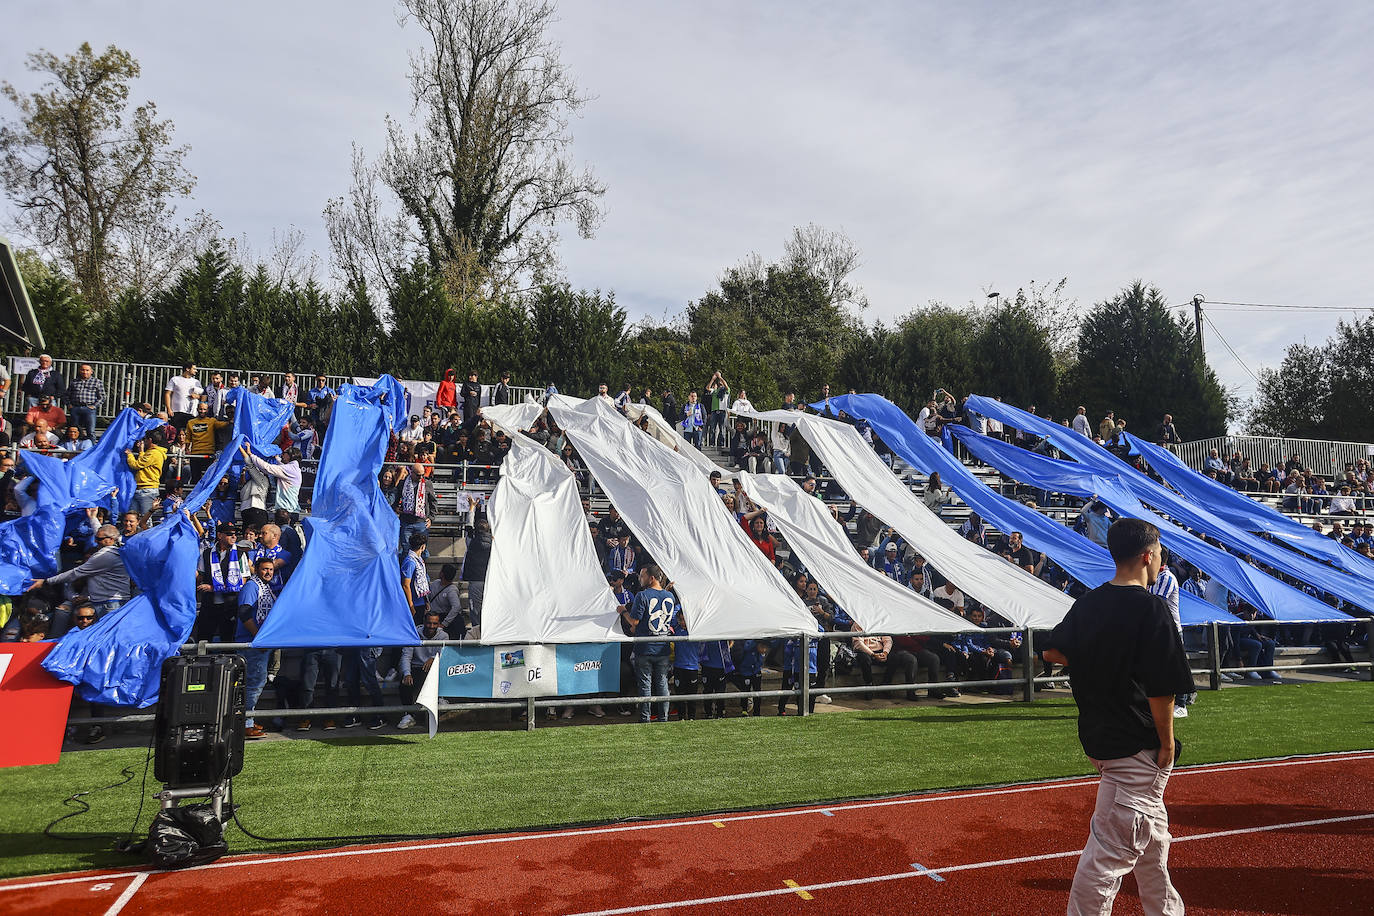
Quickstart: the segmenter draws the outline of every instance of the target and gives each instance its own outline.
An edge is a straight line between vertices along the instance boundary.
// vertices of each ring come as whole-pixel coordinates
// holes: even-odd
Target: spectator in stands
[[[1227,628],[1233,640],[1234,649],[1242,664],[1238,667],[1269,669],[1261,671],[1248,671],[1244,677],[1253,680],[1269,680],[1281,682],[1279,673],[1272,669],[1277,641],[1261,633],[1254,626],[1234,626]],[[1241,601],[1234,613],[1243,620],[1250,622],[1261,618],[1255,608]]]
[[[1235,478],[1233,482],[1233,488],[1247,492],[1258,492],[1260,488],[1260,483],[1254,472],[1249,458],[1243,458],[1234,471]]]
[[[640,570],[639,577],[641,588],[629,609],[621,611],[621,616],[635,637],[670,636],[677,613],[676,597],[664,588],[664,576],[657,566],[650,565]],[[641,642],[634,644],[632,663],[637,677],[637,695],[641,697],[668,696],[668,675],[671,664],[669,642]],[[654,704],[660,721],[668,720],[668,701],[665,699]],[[650,703],[646,702],[640,706],[640,722],[651,722]]]
[[[934,601],[934,592],[932,583],[921,558],[917,554],[917,557],[907,581],[908,586],[919,595]]]
[[[430,595],[428,604],[429,612],[439,614],[442,629],[457,639],[466,639],[467,624],[462,611],[460,589],[457,583],[458,577],[458,567],[452,563],[446,563],[441,566],[439,587]]]
[[[936,686],[944,682],[944,673],[938,656],[928,647],[931,640],[928,635],[904,635],[893,637],[893,649],[909,652],[916,659],[916,678],[912,683],[923,682],[927,684],[929,698],[936,699],[955,697],[959,696],[959,691],[955,688],[944,688]],[[916,699],[916,692],[912,690],[908,692],[908,699]]]
[[[268,557],[261,557],[254,563],[252,575],[239,592],[238,609],[238,629],[235,635],[235,641],[246,643],[251,642],[269,615],[276,597],[269,584],[275,572],[274,561]],[[245,723],[244,737],[252,739],[264,737],[265,731],[255,723],[252,715],[266,682],[268,665],[271,650],[263,649],[241,650],[246,665],[245,680],[245,704],[249,715]]]
[[[423,620],[423,615],[427,607],[430,593],[430,582],[426,568],[424,555],[426,551],[427,538],[424,532],[415,532],[410,535],[408,541],[408,551],[401,561],[400,570],[402,587],[413,619],[418,623]],[[401,665],[401,672],[406,669]]]
[[[203,399],[197,406],[197,416],[186,423],[185,429],[188,441],[189,451],[190,482],[195,484],[209,467],[213,457],[218,450],[217,443],[220,432],[230,426],[228,422],[215,417],[208,401]]]
[[[92,604],[98,617],[117,609],[130,597],[130,580],[117,544],[118,532],[113,525],[102,525],[95,532],[97,548],[81,565],[44,579],[35,579],[28,589],[33,590],[44,585],[59,586],[70,583],[85,582],[83,593]]]
[[[21,387],[26,397],[26,406],[31,408],[38,404],[40,398],[45,395],[54,399],[61,397],[67,391],[67,384],[61,373],[54,368],[51,356],[47,354],[41,354],[38,367],[29,371]]]
[[[734,667],[728,641],[720,640],[713,640],[702,644],[699,658],[703,689],[708,698],[705,703],[705,719],[724,718],[726,702],[723,696],[728,676],[734,673]]]
[[[999,553],[999,554],[1027,572],[1034,574],[1038,559],[1036,552],[1025,546],[1022,533],[1018,531],[1013,531],[1008,536]]]
[[[613,405],[620,414],[626,415],[628,407],[632,399],[631,389],[632,387],[630,381],[625,381],[621,390],[613,400]]]
[[[420,415],[411,415],[409,425],[403,428],[399,435],[401,441],[414,443],[419,441],[423,438],[424,428]]]
[[[1351,490],[1349,486],[1341,485],[1337,495],[1331,499],[1329,515],[1352,516],[1357,514],[1354,500],[1351,495]]]
[[[58,449],[65,453],[76,454],[89,450],[94,447],[94,442],[84,434],[83,430],[75,425],[71,425],[66,428],[66,435],[59,443]]]
[[[508,370],[503,370],[500,375],[498,383],[495,387],[492,394],[491,401],[492,405],[508,405],[513,403],[513,399],[510,386],[511,374]]]
[[[483,513],[478,515],[471,533],[467,538],[460,579],[467,583],[469,619],[473,632],[468,635],[476,639],[480,632],[486,578],[492,550],[492,537],[490,525],[487,516]]]
[[[163,444],[165,439],[162,429],[155,429],[137,443],[137,451],[125,450],[126,463],[134,472],[136,490],[133,496],[132,509],[140,516],[150,514],[159,497],[159,484],[167,457],[167,451]]]
[[[31,429],[36,427],[39,420],[45,421],[49,430],[62,429],[67,425],[67,417],[65,412],[59,407],[55,405],[53,396],[43,395],[38,400],[37,404],[29,408],[24,417],[25,423]]]
[[[959,533],[963,538],[986,548],[987,544],[987,528],[978,513],[970,512],[969,516],[960,526]]]
[[[1105,443],[1112,438],[1116,431],[1116,419],[1113,411],[1107,411],[1106,416],[1098,423],[1098,438]]]
[[[684,438],[695,447],[701,449],[703,429],[706,424],[704,407],[698,400],[697,392],[693,390],[687,394],[687,401],[683,407],[679,428]]]
[[[426,477],[424,464],[415,461],[409,468],[400,468],[400,479],[393,507],[400,518],[400,542],[402,547],[408,545],[413,534],[427,535],[432,520],[437,511],[437,505],[432,485]]]
[[[899,548],[895,540],[888,540],[883,549],[883,558],[878,570],[890,578],[899,583],[908,581],[909,575],[899,558]]]
[[[1110,528],[1111,522],[1107,506],[1099,500],[1093,498],[1084,508],[1080,514],[1079,519],[1083,527],[1083,534],[1095,543],[1105,548],[1107,543],[1107,532]]]
[[[195,406],[204,392],[196,377],[197,369],[195,363],[183,363],[181,374],[169,379],[164,390],[164,405],[172,425],[180,429],[195,415]]]
[[[420,646],[406,646],[401,649],[400,669],[402,673],[400,684],[400,699],[403,706],[415,704],[420,689],[431,668],[442,652],[442,647]],[[425,613],[420,638],[427,641],[441,641],[450,638],[442,627],[440,615],[433,611]],[[400,729],[408,729],[416,723],[412,713],[405,713],[396,725]]]
[[[1162,446],[1171,446],[1181,444],[1182,440],[1176,428],[1171,414],[1165,414],[1156,432],[1156,443]]]
[[[1086,408],[1083,406],[1079,406],[1072,420],[1071,427],[1073,431],[1087,438],[1092,439],[1092,434],[1091,425],[1086,416]]]
[[[769,443],[772,461],[772,472],[779,475],[787,473],[790,453],[790,443],[788,437],[791,425],[776,423],[770,425]]]
[[[223,419],[226,411],[227,403],[226,394],[228,390],[225,386],[223,374],[217,371],[211,374],[209,382],[205,387],[201,403],[208,405],[209,416],[218,419]]]
[[[474,369],[470,369],[467,375],[467,380],[461,385],[460,393],[464,427],[470,431],[477,425],[479,419],[481,403],[481,386],[478,380],[478,372]]]
[[[738,414],[743,412],[748,413],[753,413],[755,409],[748,397],[745,389],[741,388],[738,393],[730,408],[731,412]]]
[[[951,490],[943,484],[939,471],[931,471],[923,496],[923,503],[933,512],[940,514],[942,509],[949,504],[951,497]]]
[[[720,370],[716,370],[706,386],[706,392],[709,405],[709,416],[706,437],[708,445],[722,449],[726,447],[727,419],[726,415],[729,402],[730,389]]]
[[[628,534],[616,539],[616,545],[608,549],[605,566],[608,574],[618,574],[628,580],[637,574],[637,559],[636,552],[630,545],[630,538]]]
[[[1275,493],[1279,492],[1281,481],[1280,476],[1270,466],[1267,462],[1263,462],[1255,476],[1258,482],[1260,490],[1267,493]]]
[[[285,510],[291,513],[300,513],[299,493],[302,482],[302,472],[299,465],[300,453],[296,447],[289,447],[283,451],[270,462],[254,454],[244,447],[245,463],[276,481],[277,485],[276,508]]]
[[[1208,470],[1215,471],[1217,479],[1223,484],[1230,485],[1232,481],[1232,476],[1229,468],[1226,463],[1220,458],[1218,450],[1214,448],[1209,451],[1208,457],[1204,460],[1204,470]]]
[[[93,440],[95,436],[95,424],[97,411],[103,405],[105,394],[102,381],[94,376],[93,367],[88,363],[81,363],[78,369],[78,376],[70,384],[65,394],[65,399],[71,410],[71,420],[86,433],[86,438]]]
[[[1312,514],[1319,514],[1324,510],[1330,497],[1324,478],[1319,475],[1315,475],[1311,478],[1309,503]]]
[[[918,426],[929,436],[937,438],[940,434],[941,420],[937,403],[934,399],[930,399],[918,414],[917,421]]]
[[[199,608],[193,636],[198,641],[231,641],[236,626],[239,592],[252,574],[252,565],[247,551],[238,551],[238,530],[232,519],[216,525],[214,544],[202,550],[197,573],[197,590],[199,601]]]

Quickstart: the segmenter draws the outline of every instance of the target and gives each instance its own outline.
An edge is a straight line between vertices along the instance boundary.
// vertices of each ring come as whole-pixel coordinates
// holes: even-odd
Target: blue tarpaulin
[[[233,435],[243,437],[251,446],[254,452],[264,457],[274,457],[282,452],[276,442],[284,427],[288,425],[293,415],[293,406],[285,401],[270,399],[245,389],[233,402],[234,408]]]
[[[1374,580],[1344,572],[1263,539],[1220,517],[1212,509],[1190,501],[1156,482],[1091,441],[1067,428],[1046,421],[999,402],[991,402],[1008,424],[1047,437],[1053,445],[1099,474],[1114,479],[1137,499],[1168,515],[1177,522],[1216,540],[1238,554],[1247,555],[1285,574],[1367,610],[1374,611]],[[978,404],[987,405],[987,399],[978,399]]]
[[[70,472],[61,459],[28,452],[24,456],[24,464],[37,479],[36,492],[32,493],[36,506],[32,514],[0,524],[0,593],[14,595],[23,592],[35,576],[46,577],[57,573],[58,554],[65,527],[65,511],[70,500]]]
[[[1015,479],[1046,489],[1085,498],[1098,498],[1119,515],[1143,519],[1158,526],[1164,546],[1216,579],[1245,601],[1276,620],[1299,622],[1330,620],[1350,620],[1348,616],[1195,536],[1143,506],[1118,478],[1095,474],[1082,465],[1048,458],[956,426],[952,432],[972,454]]]
[[[75,684],[78,694],[88,701],[110,705],[146,707],[156,702],[159,693],[161,665],[189,638],[196,616],[195,569],[199,559],[199,539],[186,514],[174,513],[154,528],[129,538],[120,554],[140,593],[84,630],[72,628],[42,662],[44,668],[60,679]],[[204,505],[243,441],[236,437],[184,502],[184,510],[193,514]]]
[[[1107,551],[1083,536],[1024,504],[1005,497],[989,488],[952,455],[928,436],[894,404],[877,394],[857,394],[831,398],[832,405],[850,415],[866,420],[886,445],[913,467],[927,474],[938,470],[944,484],[952,488],[970,508],[1004,532],[1018,531],[1031,549],[1045,553],[1070,575],[1092,588],[1115,576],[1115,565]],[[1180,592],[1180,618],[1185,625],[1196,625],[1212,621],[1235,622],[1235,617],[1190,593]]]
[[[1374,575],[1374,561],[1286,516],[1280,512],[1190,468],[1169,450],[1146,442],[1128,434],[1128,440],[1154,471],[1176,490],[1194,502],[1207,506],[1212,513],[1248,531],[1269,535],[1309,555],[1357,575],[1367,576]]]
[[[145,418],[134,408],[125,408],[107,428],[93,448],[78,454],[69,460],[71,479],[70,489],[72,500],[69,509],[92,507],[111,507],[110,491],[117,489],[115,504],[118,514],[127,510],[135,490],[135,478],[126,461],[125,452],[151,431],[166,424],[155,416]]]
[[[307,534],[306,551],[253,642],[258,647],[311,647],[411,645],[419,640],[400,581],[398,559],[399,519],[380,494],[378,479],[391,431],[400,421],[406,398],[399,382],[384,375],[371,387],[344,384],[335,403],[314,488],[311,516],[303,520]]]

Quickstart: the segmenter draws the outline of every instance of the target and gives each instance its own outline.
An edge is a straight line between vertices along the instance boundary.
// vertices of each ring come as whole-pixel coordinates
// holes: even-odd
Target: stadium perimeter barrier
[[[1067,681],[1067,674],[1037,675],[1036,631],[1009,627],[981,629],[981,635],[1023,634],[1018,653],[1023,673],[1013,678],[843,686],[835,685],[811,686],[809,678],[802,678],[796,688],[785,690],[730,691],[718,694],[669,694],[665,696],[638,697],[620,693],[616,695],[530,697],[512,700],[442,700],[440,710],[450,712],[523,709],[526,713],[526,730],[535,730],[538,709],[551,707],[634,706],[644,703],[681,702],[704,704],[708,700],[734,701],[756,698],[760,701],[785,697],[797,701],[800,716],[808,716],[813,695],[888,695],[922,689],[1007,688],[1008,700],[1032,703],[1037,699],[1037,686]],[[1215,622],[1200,626],[1206,634],[1205,667],[1191,669],[1194,677],[1207,676],[1209,690],[1220,690],[1223,674],[1246,674],[1253,672],[1341,669],[1368,670],[1374,683],[1374,655],[1364,661],[1242,667],[1223,667],[1220,627],[1237,625]],[[391,704],[379,706],[349,706],[301,709],[254,709],[253,716],[262,719],[317,718],[428,713],[423,706]],[[865,633],[851,632],[800,634],[799,658],[807,657],[813,639],[823,648],[829,640],[849,639],[858,636],[897,636],[930,634]],[[140,725],[154,722],[152,713],[132,713],[127,715],[69,719],[69,725]],[[211,652],[231,652],[252,649],[251,643],[199,643],[184,644],[181,654],[202,655]],[[476,640],[419,641],[419,645],[430,647],[447,646],[492,649],[496,647]],[[624,643],[702,641],[690,636],[630,637]],[[1364,620],[1374,650],[1374,617]],[[1283,623],[1265,620],[1246,622],[1250,626],[1264,627]]]
[[[1268,437],[1226,436],[1187,442],[1171,447],[1172,451],[1191,468],[1201,470],[1211,449],[1216,448],[1224,461],[1237,452],[1250,459],[1252,467],[1257,470],[1262,462],[1281,467],[1293,454],[1297,454],[1305,467],[1329,480],[1343,475],[1346,463],[1354,463],[1360,459],[1374,459],[1374,444],[1357,442]]]
[[[74,379],[80,366],[88,363],[105,388],[105,399],[97,413],[97,420],[112,420],[124,407],[147,402],[153,404],[155,410],[162,409],[162,395],[168,379],[181,373],[181,365],[170,365],[53,358],[53,366],[69,384]],[[231,374],[237,374],[245,387],[253,374],[271,378],[274,391],[279,389],[281,380],[287,370],[244,369],[203,366],[197,363],[197,378],[205,384],[213,373],[221,372],[226,382]],[[23,414],[27,408],[21,388],[23,378],[16,376],[12,380],[3,405],[4,412]],[[513,401],[519,403],[530,397],[542,401],[545,389],[541,387],[511,386]],[[302,394],[314,385],[316,371],[293,371]],[[353,383],[353,376],[327,375],[327,384],[336,391],[341,384]]]

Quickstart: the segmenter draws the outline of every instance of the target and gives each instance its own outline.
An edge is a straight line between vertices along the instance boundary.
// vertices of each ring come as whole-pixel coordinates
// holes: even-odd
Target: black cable
[[[134,778],[136,764],[127,765],[121,769],[122,780],[94,789],[79,791],[63,799],[61,806],[68,808],[77,808],[54,819],[43,830],[44,836],[53,839],[72,841],[87,840],[103,837],[113,838],[123,844],[128,842],[135,834],[145,802],[144,794],[149,767],[153,758],[153,747],[155,735],[150,735],[140,789],[140,803],[132,825],[127,834],[109,832],[73,835],[52,833],[53,828],[63,821],[85,814],[91,810],[90,804],[84,800],[85,796],[126,785]]]

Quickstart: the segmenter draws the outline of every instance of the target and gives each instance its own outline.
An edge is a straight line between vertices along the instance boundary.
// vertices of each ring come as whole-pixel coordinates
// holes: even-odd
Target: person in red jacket
[[[457,408],[456,370],[452,368],[445,370],[443,379],[439,384],[436,395],[435,406],[443,409],[446,413],[450,413]]]

